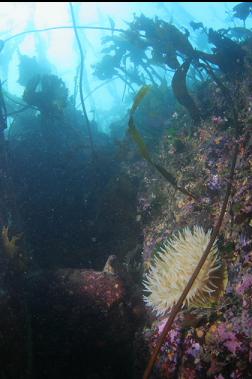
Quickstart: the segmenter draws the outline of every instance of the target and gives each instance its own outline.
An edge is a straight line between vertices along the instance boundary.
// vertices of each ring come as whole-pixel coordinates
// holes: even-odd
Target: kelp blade
[[[155,166],[155,167],[164,178],[171,184],[176,188],[177,188],[177,183],[175,177],[166,170],[166,169],[159,165],[155,163],[152,164]]]
[[[196,124],[200,122],[200,112],[191,96],[189,95],[186,83],[186,76],[191,62],[191,58],[187,60],[186,60],[176,71],[172,80],[172,86],[173,92],[175,96],[179,103],[185,107]]]
[[[150,162],[151,162],[151,160],[149,152],[147,147],[141,135],[136,128],[134,122],[132,115],[129,120],[129,122],[128,127],[129,125],[128,131],[131,136],[137,145],[141,154],[143,158]]]
[[[141,135],[137,129],[134,123],[133,116],[136,110],[146,94],[148,93],[151,87],[149,86],[143,86],[140,90],[136,96],[132,107],[130,113],[130,117],[128,125],[128,131],[134,141],[137,145],[142,156],[145,159],[154,166],[165,179],[177,189],[177,185],[175,177],[167,171],[161,166],[152,161],[149,151]]]
[[[143,99],[150,90],[151,88],[152,87],[148,85],[144,85],[139,91],[136,96],[130,112],[130,115],[133,116],[136,110]]]

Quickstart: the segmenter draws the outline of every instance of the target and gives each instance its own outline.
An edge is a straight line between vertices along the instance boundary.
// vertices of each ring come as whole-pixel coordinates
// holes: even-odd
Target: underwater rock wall
[[[229,178],[230,163],[234,152],[235,143],[238,143],[239,150],[228,208],[221,226],[218,241],[219,253],[228,268],[228,282],[225,293],[219,303],[210,305],[205,308],[193,308],[181,311],[165,340],[155,366],[153,378],[212,378],[216,379],[235,378],[251,378],[252,350],[251,280],[252,270],[251,254],[252,248],[252,199],[251,195],[252,181],[251,100],[249,82],[245,80],[237,85],[237,98],[242,105],[239,115],[239,122],[242,130],[238,138],[235,138],[229,112],[215,86],[207,87],[209,99],[216,114],[202,122],[201,126],[190,135],[181,133],[178,137],[185,150],[180,152],[176,144],[166,137],[160,149],[160,160],[167,170],[175,175],[180,185],[184,186],[196,195],[196,199],[187,197],[175,190],[146,165],[145,177],[150,179],[144,183],[139,195],[139,207],[143,216],[144,247],[143,256],[146,271],[150,267],[155,253],[167,237],[186,226],[202,225],[206,231],[217,223]],[[146,341],[152,353],[168,317],[156,316],[150,311],[150,327],[144,331]],[[235,86],[233,82],[229,90],[234,91]],[[167,297],[172,289],[167,287]],[[184,118],[178,113],[177,120]]]
[[[143,15],[134,17],[127,30],[117,36],[112,27],[112,35],[103,40],[106,45],[102,61],[95,66],[96,75],[102,79],[112,79],[118,72],[126,84],[132,97],[139,85],[144,86],[138,91],[128,116],[111,126],[112,136],[121,140],[117,143],[99,131],[94,119],[92,125],[97,155],[91,152],[82,115],[68,98],[68,91],[61,79],[49,74],[18,81],[26,87],[22,98],[29,107],[22,110],[6,106],[15,119],[8,131],[8,140],[1,139],[1,158],[8,156],[8,168],[1,161],[1,206],[0,222],[2,229],[0,264],[0,352],[4,362],[0,369],[0,379],[85,378],[89,379],[140,378],[164,328],[170,308],[158,314],[151,312],[151,300],[144,309],[142,277],[152,265],[155,255],[166,238],[187,227],[201,226],[205,231],[217,225],[224,200],[228,197],[227,208],[218,231],[218,248],[220,260],[227,269],[228,279],[221,277],[216,286],[219,293],[225,291],[220,300],[183,309],[177,317],[161,348],[152,378],[178,378],[251,379],[252,353],[252,292],[252,196],[252,140],[251,31],[245,29],[245,21],[251,12],[251,6],[242,3],[244,27],[208,31],[202,23],[191,22],[193,29],[205,33],[212,48],[203,46],[208,52],[198,50],[191,45],[189,32],[158,18],[150,19]],[[118,273],[100,270],[109,254],[117,254],[120,258]],[[156,271],[157,281],[164,296],[170,296],[175,284],[167,288]],[[184,275],[190,265],[181,255],[182,268],[177,275]],[[167,83],[166,72],[171,69],[174,73],[170,88]],[[133,68],[125,73],[126,59],[130,57]],[[6,184],[11,176],[13,200]],[[230,164],[236,162],[234,177],[230,173]],[[125,128],[129,117],[127,135],[118,128]],[[138,151],[132,146],[131,136],[138,145]],[[169,270],[176,267],[171,258]],[[177,284],[188,281],[178,277]]]

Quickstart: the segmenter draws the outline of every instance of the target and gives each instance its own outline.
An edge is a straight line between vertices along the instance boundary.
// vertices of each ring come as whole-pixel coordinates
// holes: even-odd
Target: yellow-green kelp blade
[[[151,160],[149,152],[147,147],[141,135],[136,128],[134,122],[132,115],[129,120],[129,122],[128,127],[129,125],[128,131],[131,136],[137,145],[141,154],[143,158],[150,162],[151,162]]]
[[[138,92],[136,96],[135,97],[134,102],[131,109],[130,114],[130,116],[133,116],[136,110],[143,99],[146,95],[150,91],[151,87],[150,85],[144,85]]]

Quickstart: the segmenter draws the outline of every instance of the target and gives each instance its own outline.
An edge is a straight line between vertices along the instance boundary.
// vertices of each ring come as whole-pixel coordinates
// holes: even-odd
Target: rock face
[[[26,363],[27,361],[26,346],[27,339],[25,337],[27,333],[25,311],[24,303],[23,299],[18,292],[20,290],[14,291],[9,286],[4,274],[0,272],[0,355],[1,359],[0,370],[0,378],[8,378],[13,379],[15,378],[26,379]],[[3,267],[1,259],[0,261],[0,267]]]
[[[110,273],[71,269],[61,269],[54,271],[41,271],[34,274],[25,281],[24,290],[20,289],[20,293],[24,291],[25,297],[20,294],[19,303],[23,301],[26,311],[26,315],[22,317],[23,323],[23,329],[26,333],[25,341],[21,341],[18,347],[11,339],[6,346],[13,356],[12,350],[23,352],[24,363],[20,365],[17,359],[12,360],[14,366],[16,361],[19,366],[19,379],[65,378],[69,379],[92,378],[132,378],[133,362],[133,344],[134,334],[136,330],[134,317],[126,303],[126,292],[122,280],[116,275]],[[20,327],[13,317],[12,313],[17,311],[17,307],[13,306],[9,310],[12,323],[2,320],[3,339],[20,331]],[[17,379],[17,371],[13,375],[8,364],[2,371],[2,377]],[[3,305],[0,301],[0,314],[4,314]],[[2,353],[7,356],[3,346]],[[24,375],[20,374],[23,369]]]

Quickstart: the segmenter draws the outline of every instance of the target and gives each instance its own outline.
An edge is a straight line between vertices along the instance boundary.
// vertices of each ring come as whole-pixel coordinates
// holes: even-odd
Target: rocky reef
[[[244,22],[244,27],[215,30],[191,21],[193,32],[204,34],[205,47],[194,46],[189,32],[156,17],[135,16],[126,30],[112,28],[112,35],[104,38],[101,61],[94,65],[94,74],[101,80],[122,79],[129,109],[121,120],[111,115],[110,135],[103,133],[95,120],[85,119],[61,79],[47,70],[40,70],[35,58],[22,56],[19,84],[25,87],[21,103],[10,105],[13,99],[1,87],[0,182],[0,357],[0,379],[140,379],[162,336],[164,340],[155,360],[153,370],[144,379],[252,379],[252,88],[252,65],[251,30],[245,28],[245,22],[251,11],[251,4],[233,7],[234,16]],[[207,269],[202,271],[195,282],[196,294],[183,301],[168,332],[163,335],[174,305],[190,279],[194,266],[207,249],[212,229],[217,236]],[[87,125],[92,132],[95,150],[88,144]],[[180,236],[182,248],[168,241],[174,235]],[[162,300],[156,290],[154,301],[149,297],[154,287],[162,290]],[[195,231],[208,238],[193,238],[189,231]],[[169,254],[165,266],[159,251]],[[201,295],[217,293],[216,298]],[[153,286],[145,283],[150,276]],[[7,129],[8,116],[13,120]],[[159,261],[159,270],[152,269]],[[186,255],[190,249],[190,262]]]
[[[182,131],[177,136],[178,143],[170,138],[168,132],[160,148],[159,159],[166,168],[175,175],[179,184],[184,186],[197,196],[197,199],[187,197],[172,188],[146,164],[144,174],[146,179],[139,194],[139,209],[143,218],[144,243],[143,258],[147,272],[157,251],[167,237],[171,236],[174,231],[200,224],[206,230],[217,223],[229,178],[230,163],[234,152],[234,145],[238,144],[238,155],[229,203],[221,226],[217,243],[220,253],[226,264],[228,272],[228,282],[225,292],[219,303],[208,307],[196,307],[186,308],[180,312],[165,340],[156,363],[153,378],[250,378],[252,360],[251,309],[251,259],[252,243],[251,172],[252,164],[251,115],[251,87],[247,79],[229,87],[233,94],[237,89],[237,98],[244,103],[238,117],[242,130],[238,138],[234,137],[230,113],[225,107],[217,86],[211,84],[208,88],[208,95],[212,106],[216,113],[201,123],[201,127],[190,135]],[[150,327],[145,329],[144,334],[151,353],[156,345],[168,317],[157,317],[153,313],[150,317]],[[178,112],[175,122],[182,121],[185,116]],[[167,291],[167,298],[172,290],[172,285]]]

